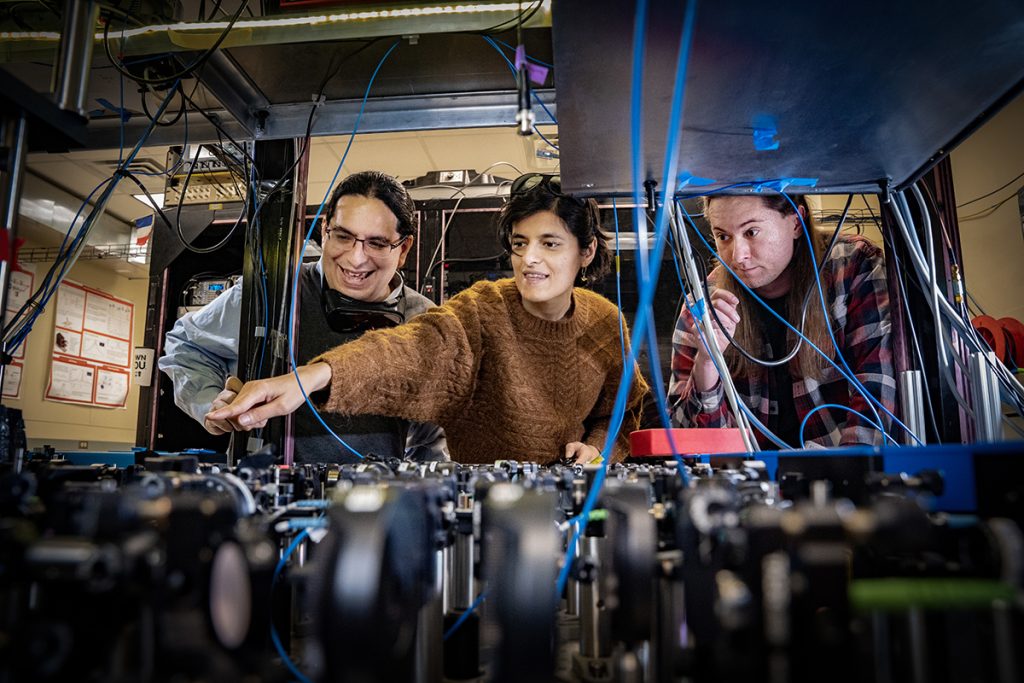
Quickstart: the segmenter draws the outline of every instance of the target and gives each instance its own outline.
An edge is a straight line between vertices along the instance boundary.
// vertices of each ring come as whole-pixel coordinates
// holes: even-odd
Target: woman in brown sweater
[[[513,182],[511,197],[499,216],[499,235],[511,258],[515,279],[478,282],[442,305],[399,327],[374,331],[327,352],[297,370],[302,385],[321,410],[344,414],[377,414],[437,423],[444,428],[453,460],[480,464],[506,458],[550,463],[563,458],[587,463],[597,458],[604,444],[623,367],[619,311],[611,302],[590,290],[573,287],[577,278],[599,277],[608,270],[610,256],[600,227],[596,202],[562,194],[558,177],[531,173]],[[212,419],[230,419],[242,430],[261,428],[269,418],[293,412],[304,400],[294,374],[247,383],[232,404],[209,414]],[[648,388],[637,371],[621,433],[612,456],[619,460],[627,454],[626,436],[638,423],[642,400]]]

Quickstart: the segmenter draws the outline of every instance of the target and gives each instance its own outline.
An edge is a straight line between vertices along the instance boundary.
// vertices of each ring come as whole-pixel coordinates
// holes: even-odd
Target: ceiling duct
[[[132,162],[127,165],[126,170],[135,175],[151,176],[164,174],[166,170],[164,162],[149,158],[143,158],[137,157]],[[115,159],[97,161],[96,165],[100,167],[106,175],[111,175],[121,166],[121,162]]]
[[[83,200],[60,188],[29,170],[24,174],[24,184],[18,214],[30,222],[19,224],[19,234],[48,246],[67,234]],[[129,239],[130,225],[105,212],[93,226],[87,244],[126,244]],[[83,211],[75,223],[79,227],[88,212]]]

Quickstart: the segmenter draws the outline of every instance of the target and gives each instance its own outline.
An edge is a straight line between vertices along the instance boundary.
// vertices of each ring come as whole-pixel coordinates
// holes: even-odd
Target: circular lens
[[[249,629],[252,611],[251,596],[251,585],[246,558],[240,546],[233,542],[224,542],[216,551],[211,570],[209,606],[211,623],[216,636],[223,646],[234,650],[244,642]]]

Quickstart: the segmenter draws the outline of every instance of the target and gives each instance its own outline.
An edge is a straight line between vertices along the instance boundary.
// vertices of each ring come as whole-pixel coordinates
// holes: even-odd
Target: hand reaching
[[[228,421],[237,429],[246,431],[263,427],[269,419],[294,412],[305,401],[294,373],[281,376],[249,382],[244,385],[230,404],[212,411],[206,415],[206,421]],[[331,383],[331,367],[325,363],[315,363],[310,365],[300,367],[297,371],[307,395],[324,388]]]
[[[215,411],[221,408],[228,406],[236,398],[237,394],[243,387],[243,383],[237,377],[229,376],[225,382],[224,389],[215,398],[211,405],[211,411]],[[211,434],[216,435],[220,435],[237,430],[237,426],[226,420],[213,420],[207,415],[204,420],[204,428]]]
[[[600,452],[597,448],[581,442],[571,442],[566,444],[564,460],[571,463],[586,464],[601,462]]]
[[[696,329],[693,317],[688,308],[683,310],[682,317],[687,329],[679,334],[678,340],[696,349],[692,374],[695,387],[701,391],[707,391],[718,382],[718,373],[710,356]],[[734,335],[740,319],[738,310],[739,300],[735,294],[723,289],[716,289],[711,295],[710,302],[718,316],[717,322],[712,318],[715,342],[719,350],[723,352],[731,345],[726,331],[730,337]]]

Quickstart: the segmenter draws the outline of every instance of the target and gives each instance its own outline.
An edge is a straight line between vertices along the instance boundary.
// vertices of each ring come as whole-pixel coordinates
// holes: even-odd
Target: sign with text
[[[146,348],[140,347],[135,349],[134,356],[133,376],[136,382],[139,386],[150,386],[152,381],[154,362],[155,350],[151,348]]]

